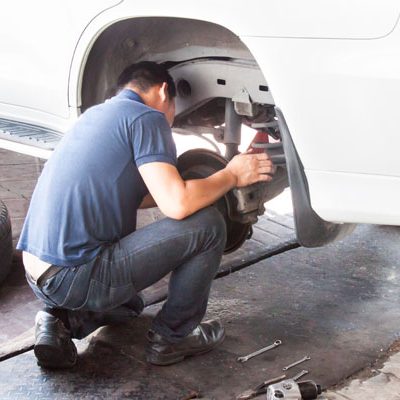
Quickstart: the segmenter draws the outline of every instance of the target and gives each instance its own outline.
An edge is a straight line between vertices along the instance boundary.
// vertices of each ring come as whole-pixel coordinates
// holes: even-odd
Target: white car
[[[305,246],[321,246],[350,231],[353,223],[400,224],[399,204],[400,200],[400,111],[399,107],[400,87],[400,2],[396,0],[251,0],[245,3],[237,1],[161,1],[105,0],[87,1],[15,0],[2,6],[2,22],[0,26],[0,147],[48,159],[62,135],[86,108],[103,101],[112,94],[117,76],[130,63],[147,60],[165,63],[176,82],[178,91],[175,130],[199,134],[210,133],[226,144],[228,160],[238,149],[242,123],[274,138],[274,144],[256,143],[255,147],[270,151],[280,168],[275,182],[269,187],[254,186],[242,191],[235,191],[225,198],[228,217],[242,228],[231,244],[231,249],[239,246],[246,236],[247,228],[263,210],[264,201],[276,195],[287,185],[286,170],[290,181],[298,241]],[[225,159],[199,149],[181,161],[182,173],[187,176],[201,176],[221,167]]]

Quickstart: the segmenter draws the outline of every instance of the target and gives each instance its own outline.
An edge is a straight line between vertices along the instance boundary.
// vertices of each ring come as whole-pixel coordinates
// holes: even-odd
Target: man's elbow
[[[172,219],[178,220],[182,220],[184,219],[193,213],[188,206],[187,206],[183,203],[177,203],[173,205],[160,210],[164,213],[163,214]]]

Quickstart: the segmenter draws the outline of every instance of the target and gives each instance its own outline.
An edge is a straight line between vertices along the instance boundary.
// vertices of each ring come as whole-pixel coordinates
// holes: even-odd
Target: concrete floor
[[[128,325],[102,328],[90,337],[77,343],[80,354],[79,363],[74,369],[66,372],[44,371],[37,367],[31,350],[0,362],[0,399],[93,399],[97,398],[124,399],[186,399],[193,398],[214,399],[231,399],[264,380],[282,374],[281,367],[310,354],[311,360],[287,372],[289,378],[303,368],[309,371],[307,377],[321,384],[325,389],[341,384],[339,388],[325,392],[323,397],[333,400],[381,399],[385,400],[400,399],[400,362],[396,347],[389,350],[399,337],[400,313],[398,306],[400,298],[400,277],[398,265],[400,228],[364,225],[358,227],[354,234],[342,241],[320,249],[293,248],[215,281],[210,301],[208,316],[221,318],[227,329],[227,338],[219,348],[208,354],[170,367],[153,367],[144,362],[145,334],[150,320],[159,306],[150,307],[145,314]],[[32,326],[35,311],[39,306],[20,285],[19,261],[17,257],[14,274],[0,292],[0,302],[9,308],[1,308],[0,339],[8,343]],[[0,166],[8,163],[6,180],[0,178],[1,196],[13,194],[29,198],[28,190],[23,196],[12,184],[13,157],[3,152],[0,156]],[[272,234],[274,221],[264,221],[264,227],[258,231],[254,241],[246,244],[254,256],[267,246],[265,237]],[[236,362],[237,357],[251,352],[272,342],[277,339],[283,340],[282,346],[243,364]],[[26,182],[18,185],[23,190],[42,168],[40,163],[25,161],[25,166],[17,169]],[[16,210],[16,228],[20,225],[25,204],[20,207],[11,205],[12,217]],[[241,262],[246,255],[244,251],[226,261],[225,270],[229,272],[229,265]],[[350,383],[347,379],[355,374],[358,379]],[[383,363],[388,353],[393,354],[387,363]],[[28,329],[28,344],[33,332]],[[24,163],[22,158],[18,158],[19,165]]]
[[[385,363],[378,362],[376,366],[363,370],[358,378],[352,378],[348,383],[340,385],[341,387],[333,390],[329,390],[324,396],[327,400],[364,400],[368,399],[385,400],[400,400],[400,353],[393,354]]]
[[[39,369],[30,351],[0,363],[0,374],[3,378],[0,387],[0,398],[5,399],[24,399],[39,398],[66,399],[82,398],[185,399],[196,393],[206,399],[232,399],[245,390],[254,386],[267,378],[280,375],[282,367],[309,354],[312,359],[287,373],[292,376],[303,368],[310,371],[308,377],[328,388],[344,380],[382,357],[399,335],[400,311],[397,306],[400,295],[400,276],[397,272],[396,246],[399,240],[400,230],[388,227],[360,226],[354,235],[325,249],[295,249],[260,262],[250,267],[215,281],[207,316],[221,318],[227,329],[227,338],[219,348],[208,354],[170,367],[157,367],[146,365],[144,357],[145,335],[150,320],[159,306],[153,306],[141,317],[124,326],[103,328],[90,338],[79,343],[80,357],[78,365],[69,372],[50,372]],[[277,339],[283,340],[282,346],[243,364],[237,363],[236,358],[268,344]]]

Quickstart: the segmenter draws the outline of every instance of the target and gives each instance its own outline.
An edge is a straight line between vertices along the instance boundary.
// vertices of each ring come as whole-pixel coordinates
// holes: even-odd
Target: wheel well
[[[114,94],[116,80],[121,71],[129,64],[143,60],[149,60],[164,63],[169,67],[188,60],[201,58],[238,59],[254,62],[254,59],[249,50],[237,36],[227,29],[219,25],[203,21],[168,17],[147,17],[123,20],[115,23],[104,30],[99,36],[91,48],[83,73],[81,91],[81,112],[93,105],[100,103]]]

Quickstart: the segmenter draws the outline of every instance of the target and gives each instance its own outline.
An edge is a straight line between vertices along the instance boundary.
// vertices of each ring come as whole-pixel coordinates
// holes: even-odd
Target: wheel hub
[[[217,153],[204,149],[194,149],[183,153],[178,159],[178,169],[183,179],[187,180],[192,179],[198,179],[205,178],[224,168],[229,163],[226,159]],[[249,236],[251,231],[251,224],[235,221],[230,217],[237,204],[232,192],[228,192],[214,204],[222,214],[226,224],[227,232],[227,240],[224,252],[229,253],[239,248]]]

